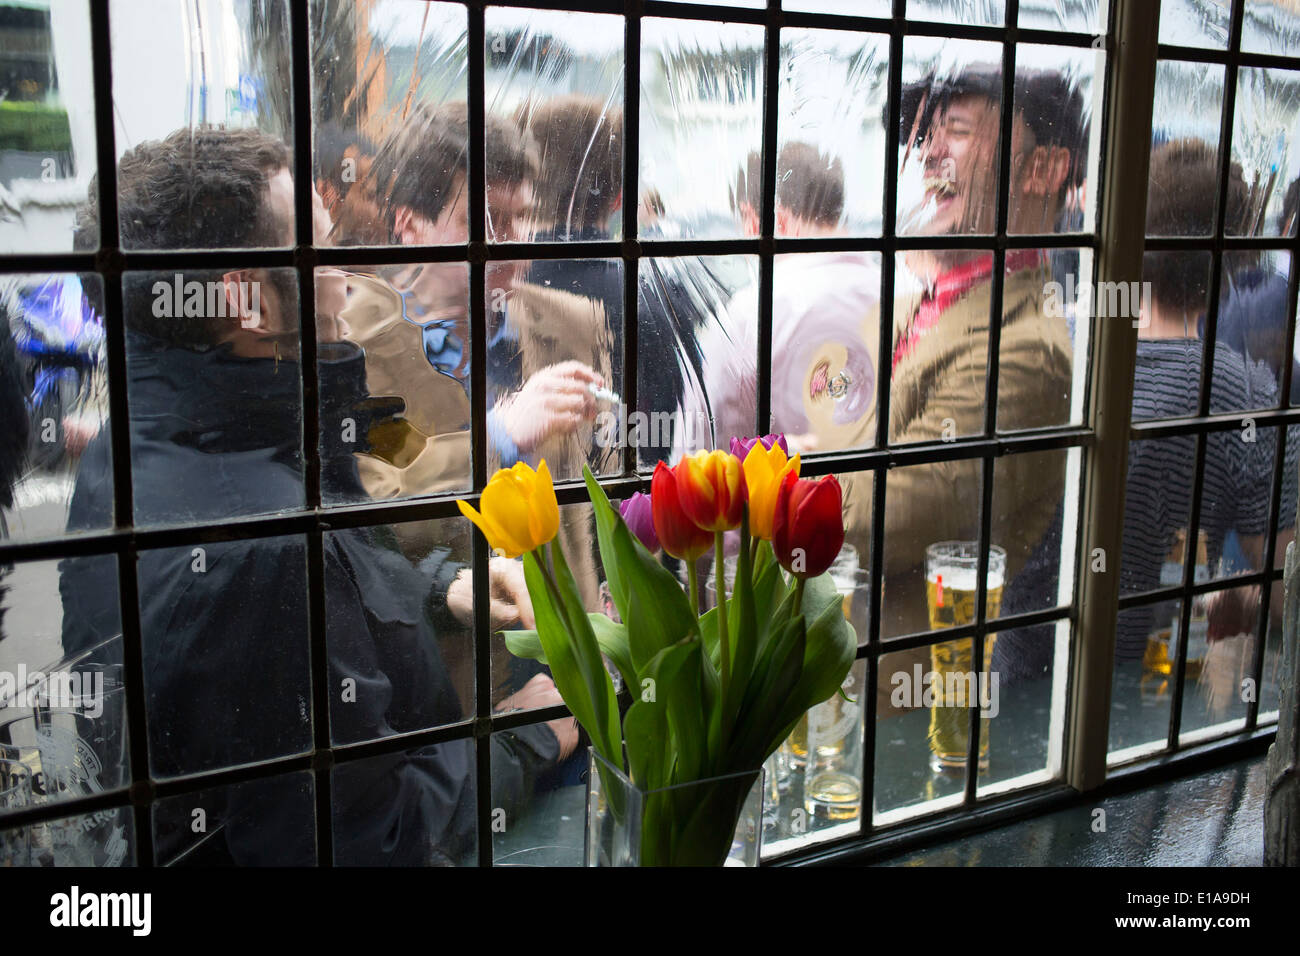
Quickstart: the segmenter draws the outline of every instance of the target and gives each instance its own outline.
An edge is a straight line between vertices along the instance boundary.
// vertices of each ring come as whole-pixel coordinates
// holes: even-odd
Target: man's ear
[[[264,318],[260,283],[252,270],[237,270],[222,274],[222,278],[226,312],[232,326],[237,323],[239,328],[259,334],[266,334],[269,330]]]
[[[1062,146],[1037,146],[1026,160],[1022,190],[1024,195],[1037,195],[1054,196],[1058,194],[1070,172],[1071,158],[1069,149]]]
[[[403,206],[397,206],[394,211],[394,220],[393,231],[395,240],[400,244],[407,245],[420,244],[420,238],[417,232],[415,212],[409,207]]]

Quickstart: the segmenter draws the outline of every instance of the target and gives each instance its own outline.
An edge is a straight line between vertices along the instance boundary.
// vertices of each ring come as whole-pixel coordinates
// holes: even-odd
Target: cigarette
[[[611,404],[619,404],[621,400],[619,395],[611,390],[594,384],[588,384],[587,389],[596,399],[607,402]]]

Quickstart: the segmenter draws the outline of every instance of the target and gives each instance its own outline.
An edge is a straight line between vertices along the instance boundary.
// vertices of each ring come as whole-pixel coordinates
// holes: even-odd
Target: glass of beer
[[[982,673],[976,676],[972,671],[972,638],[937,643],[931,646],[931,686],[933,703],[930,710],[929,739],[932,769],[937,772],[963,771],[967,758],[970,706],[981,706],[981,689],[986,695],[990,686],[988,677],[995,635],[986,635]],[[952,541],[933,544],[926,551],[926,587],[930,626],[939,629],[967,625],[975,622],[979,544],[971,541]],[[1006,567],[1006,550],[990,545],[986,583],[986,619],[996,618],[999,614]],[[979,770],[988,769],[988,717],[981,716]]]

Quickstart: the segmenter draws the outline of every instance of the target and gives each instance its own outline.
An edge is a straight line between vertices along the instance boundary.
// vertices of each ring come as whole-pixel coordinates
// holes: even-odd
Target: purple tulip
[[[661,546],[655,530],[651,505],[651,496],[637,492],[620,504],[620,514],[630,530],[651,553],[657,552]]]
[[[764,447],[769,450],[775,445],[779,445],[785,453],[789,456],[789,448],[784,434],[770,434],[762,437],[744,438],[732,437],[730,441],[730,453],[736,456],[743,462],[754,445],[761,441]]]

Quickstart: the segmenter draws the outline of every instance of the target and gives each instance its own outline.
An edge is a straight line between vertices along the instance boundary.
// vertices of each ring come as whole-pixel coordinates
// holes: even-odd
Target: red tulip
[[[689,518],[681,506],[678,491],[678,479],[676,473],[660,460],[653,475],[650,501],[654,530],[664,551],[676,558],[693,562],[710,550],[714,540],[713,533],[700,527]]]
[[[842,489],[835,477],[830,475],[814,480],[800,479],[791,471],[784,476],[777,494],[774,518],[773,546],[780,565],[800,579],[815,577],[825,572],[839,555],[844,539]]]
[[[716,532],[734,529],[740,525],[747,496],[745,476],[741,462],[737,457],[726,452],[717,450],[698,452],[682,459],[673,470],[677,481],[677,493],[683,510],[693,523],[706,531]]]

